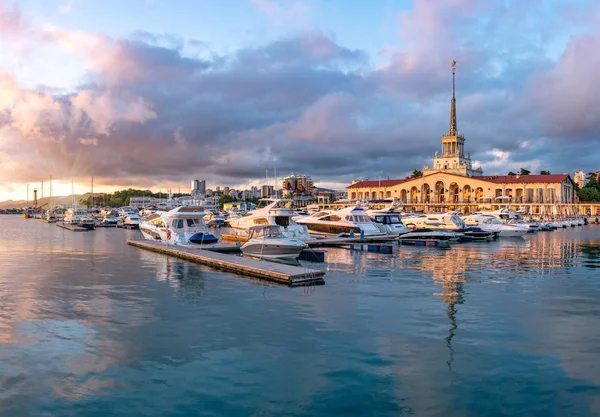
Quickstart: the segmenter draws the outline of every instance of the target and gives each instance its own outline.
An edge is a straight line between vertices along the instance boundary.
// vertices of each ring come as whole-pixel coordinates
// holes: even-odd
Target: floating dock
[[[179,246],[167,246],[162,242],[127,240],[128,244],[139,248],[176,257],[182,259],[220,269],[267,280],[291,286],[300,286],[324,284],[324,271],[260,260],[251,259],[218,252],[211,250],[209,245],[199,248]]]
[[[74,232],[84,232],[88,231],[88,229],[74,225],[67,224],[61,223],[56,223],[57,226]]]

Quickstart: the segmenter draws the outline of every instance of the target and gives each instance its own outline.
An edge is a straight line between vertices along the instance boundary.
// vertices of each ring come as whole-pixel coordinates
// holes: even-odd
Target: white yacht
[[[273,225],[280,226],[284,235],[288,237],[304,240],[312,239],[308,231],[307,227],[298,223],[293,219],[297,215],[294,201],[289,199],[281,199],[265,198],[260,200],[256,209],[248,212],[241,216],[230,216],[228,222],[230,227],[238,233],[248,236],[250,227],[260,225]]]
[[[523,225],[527,227],[530,234],[538,230],[538,224],[528,224],[523,217],[521,213],[505,208],[500,209],[492,211],[482,211],[473,213],[473,215],[485,215],[492,216],[496,218],[505,224],[510,225]]]
[[[140,229],[145,239],[166,242],[170,244],[186,244],[193,243],[197,244],[210,243],[214,243],[218,241],[216,237],[210,233],[203,219],[206,214],[201,207],[178,207],[166,212],[162,212],[153,214],[145,221],[140,224]]]
[[[68,209],[63,219],[63,223],[68,224],[75,225],[91,230],[95,229],[95,221],[88,215],[87,206],[82,206],[76,205],[73,207]]]
[[[306,243],[299,239],[286,237],[279,226],[275,225],[263,225],[259,226],[252,226],[249,230],[249,238],[247,242],[240,247],[243,254],[261,258],[270,259],[289,258],[296,259],[302,250],[307,247]]]
[[[463,219],[466,225],[478,227],[486,231],[497,233],[499,237],[520,237],[529,232],[529,226],[525,224],[521,224],[517,223],[513,224],[508,224],[491,215],[473,214],[474,215],[465,216]]]
[[[303,216],[295,218],[298,224],[305,225],[312,232],[318,234],[333,235],[348,234],[352,231],[358,235],[362,232],[366,236],[382,236],[386,234],[372,221],[365,210],[358,205],[353,206],[334,211],[323,211],[317,212],[309,216]]]
[[[431,213],[427,214],[413,214],[402,218],[403,222],[409,230],[425,228],[437,230],[460,231],[466,228],[465,222],[455,213]]]
[[[390,205],[381,209],[371,210],[367,210],[367,213],[370,218],[380,229],[382,231],[389,235],[400,235],[408,232],[407,228],[403,223],[400,217],[400,212],[395,202]]]

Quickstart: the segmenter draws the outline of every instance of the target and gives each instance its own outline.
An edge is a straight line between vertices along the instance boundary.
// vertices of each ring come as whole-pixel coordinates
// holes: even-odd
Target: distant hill
[[[76,203],[78,203],[80,199],[86,199],[91,196],[91,193],[87,193],[82,195],[64,196],[56,196],[52,197],[52,206],[61,205],[71,205],[73,200]],[[9,200],[0,202],[0,209],[15,208],[22,208],[27,206],[27,201],[23,200]],[[38,205],[41,206],[47,203],[50,204],[50,197],[45,197],[38,200]],[[32,205],[32,201],[30,200],[28,205]],[[44,207],[47,208],[48,206]]]

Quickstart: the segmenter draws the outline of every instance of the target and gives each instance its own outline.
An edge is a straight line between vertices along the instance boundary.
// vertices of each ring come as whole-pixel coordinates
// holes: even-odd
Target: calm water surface
[[[303,264],[327,270],[325,286],[295,289],[260,282],[126,246],[125,239],[140,232],[104,228],[88,233],[76,233],[16,216],[0,216],[0,416],[182,416],[357,415],[482,416],[518,415],[537,416],[600,416],[600,227],[594,226],[544,233],[490,243],[456,245],[449,249],[402,247],[392,256],[330,248],[326,264]]]

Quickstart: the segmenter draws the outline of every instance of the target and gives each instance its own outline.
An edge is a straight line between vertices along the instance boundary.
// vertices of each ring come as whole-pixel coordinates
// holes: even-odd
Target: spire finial
[[[451,103],[450,126],[450,135],[456,135],[457,133],[456,111],[455,88],[455,73],[456,61],[452,60],[452,96]]]

